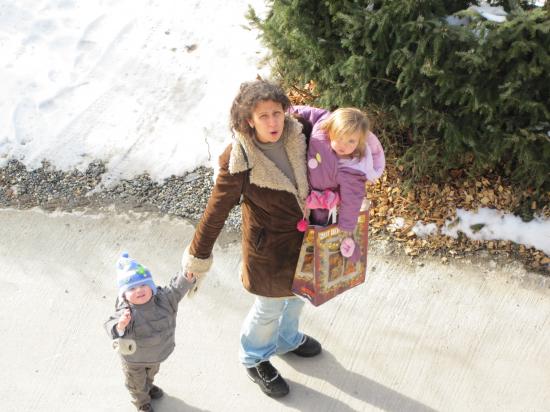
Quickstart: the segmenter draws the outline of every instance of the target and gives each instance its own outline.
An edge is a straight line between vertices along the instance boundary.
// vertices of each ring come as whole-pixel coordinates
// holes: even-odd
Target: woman
[[[249,292],[255,295],[255,301],[242,326],[239,357],[249,376],[268,396],[277,397],[285,396],[289,391],[288,385],[269,360],[271,356],[291,352],[304,357],[315,356],[321,352],[321,345],[314,339],[298,331],[299,319],[304,303],[290,292],[303,236],[296,226],[303,216],[305,199],[308,193],[306,169],[306,145],[301,123],[285,114],[290,105],[289,99],[281,88],[267,81],[259,80],[242,84],[231,108],[230,123],[234,136],[234,141],[219,158],[220,171],[205,211],[197,227],[192,243],[187,247],[182,260],[184,270],[195,277],[208,271],[212,262],[212,249],[230,211],[242,199],[242,283]]]

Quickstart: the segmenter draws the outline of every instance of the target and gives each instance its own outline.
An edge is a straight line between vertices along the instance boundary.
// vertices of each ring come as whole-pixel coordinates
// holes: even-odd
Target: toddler
[[[114,345],[121,357],[126,386],[138,411],[153,411],[150,400],[160,398],[163,394],[163,390],[153,384],[154,376],[158,373],[160,365],[172,352],[175,346],[175,329],[178,304],[185,294],[194,286],[195,278],[188,279],[180,273],[172,279],[168,287],[156,287],[149,270],[124,253],[117,262],[117,277],[119,292],[115,306],[117,311],[105,323],[106,332],[114,341]]]

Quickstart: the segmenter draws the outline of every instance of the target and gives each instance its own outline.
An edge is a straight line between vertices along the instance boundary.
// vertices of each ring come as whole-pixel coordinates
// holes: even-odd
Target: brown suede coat
[[[251,293],[268,297],[283,297],[292,295],[291,288],[303,236],[296,228],[296,224],[303,216],[304,205],[308,190],[306,167],[306,145],[301,124],[292,118],[286,117],[283,134],[284,146],[295,176],[297,187],[293,185],[280,169],[260,151],[248,137],[237,135],[233,144],[229,145],[219,159],[220,170],[206,209],[197,227],[191,245],[187,248],[183,258],[184,269],[190,272],[203,273],[209,269],[212,261],[212,249],[230,211],[242,199],[242,269],[241,276],[244,287]]]

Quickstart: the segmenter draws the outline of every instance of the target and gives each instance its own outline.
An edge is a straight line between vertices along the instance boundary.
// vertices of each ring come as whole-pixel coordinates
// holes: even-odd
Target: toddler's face
[[[331,147],[334,152],[340,157],[345,157],[350,155],[354,152],[357,147],[362,136],[362,131],[358,131],[350,135],[344,136],[339,136],[331,141]]]
[[[137,305],[147,303],[151,298],[153,294],[152,290],[149,286],[145,285],[141,285],[130,289],[125,292],[125,296],[128,301],[132,304]]]

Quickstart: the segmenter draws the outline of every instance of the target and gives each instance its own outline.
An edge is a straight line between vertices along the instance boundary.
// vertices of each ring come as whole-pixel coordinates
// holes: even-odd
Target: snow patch
[[[544,220],[538,217],[529,222],[523,222],[519,217],[496,210],[487,208],[481,208],[477,211],[469,211],[462,209],[457,209],[457,218],[452,221],[447,221],[445,225],[441,228],[441,233],[451,237],[456,238],[459,232],[474,240],[507,240],[543,251],[545,254],[550,255],[550,220]]]
[[[422,238],[430,236],[438,233],[438,229],[436,224],[434,223],[425,224],[422,222],[416,222],[415,226],[411,229],[416,235],[417,237]]]

